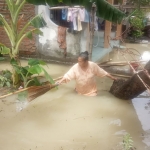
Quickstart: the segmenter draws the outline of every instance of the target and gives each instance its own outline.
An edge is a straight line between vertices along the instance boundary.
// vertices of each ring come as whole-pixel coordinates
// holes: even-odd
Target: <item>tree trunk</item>
[[[12,67],[12,77],[13,83],[13,87],[17,88],[21,85],[21,81],[20,76],[17,72],[14,65],[12,64],[14,63],[11,63]],[[15,65],[21,66],[21,64],[19,58],[13,58],[15,63],[17,64]]]
[[[127,80],[121,79],[119,79],[113,82],[113,84],[110,89],[110,93],[111,93],[115,96],[121,99],[132,99],[136,97],[140,94],[144,92],[146,89],[147,91],[147,89],[140,79],[139,79],[138,75],[140,76],[140,77],[144,82],[145,83],[149,86],[150,86],[150,79],[143,70],[138,73],[138,74],[134,74],[131,78]],[[150,61],[149,61],[144,68],[146,69],[149,74],[150,74]]]

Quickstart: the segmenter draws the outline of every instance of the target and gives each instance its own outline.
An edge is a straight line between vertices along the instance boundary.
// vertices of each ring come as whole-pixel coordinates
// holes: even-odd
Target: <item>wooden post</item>
[[[105,25],[104,38],[104,48],[109,48],[109,38],[111,31],[111,22],[107,21],[105,21]],[[114,0],[108,0],[108,3],[113,4]]]
[[[122,35],[122,24],[117,24],[117,26],[116,37],[118,37]],[[122,11],[124,11],[124,9],[123,5],[126,5],[126,0],[122,0],[122,3],[120,9]]]
[[[109,48],[109,38],[111,31],[111,22],[107,21],[105,21],[105,25],[104,38],[104,48]]]
[[[117,24],[117,26],[116,37],[117,37],[121,36],[122,32],[122,24]]]

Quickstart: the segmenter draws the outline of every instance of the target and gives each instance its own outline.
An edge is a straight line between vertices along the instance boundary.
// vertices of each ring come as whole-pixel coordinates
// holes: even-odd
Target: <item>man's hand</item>
[[[63,77],[63,78],[55,83],[58,85],[59,85],[66,82],[66,79]]]
[[[114,77],[109,74],[105,75],[113,80],[117,80],[118,79]]]
[[[113,80],[115,80],[116,82],[117,78],[113,77],[112,81]]]

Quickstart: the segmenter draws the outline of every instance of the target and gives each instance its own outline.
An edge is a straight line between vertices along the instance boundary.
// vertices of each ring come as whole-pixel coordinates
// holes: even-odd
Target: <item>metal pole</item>
[[[60,6],[56,7],[49,7],[50,10],[56,10],[61,9],[74,8],[85,8],[82,6]]]

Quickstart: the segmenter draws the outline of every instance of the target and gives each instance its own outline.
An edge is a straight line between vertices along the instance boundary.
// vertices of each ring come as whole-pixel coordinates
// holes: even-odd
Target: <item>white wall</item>
[[[41,29],[43,32],[43,36],[39,36],[38,39],[38,49],[39,53],[45,56],[49,56],[53,57],[62,58],[64,50],[59,48],[59,43],[58,45],[57,38],[58,26],[50,20],[50,12],[48,7],[46,6],[41,5],[37,7],[37,13],[42,15],[45,20],[47,24],[47,27]],[[85,51],[86,49],[86,40],[87,36],[86,34],[86,30],[84,29],[83,31],[76,34],[68,33],[67,31],[67,35],[66,39],[67,43],[67,51],[68,57],[78,56],[78,55],[81,51]],[[85,24],[84,23],[84,28],[88,27]]]

